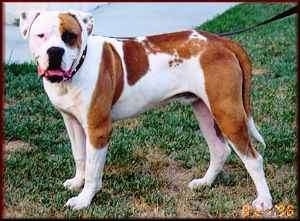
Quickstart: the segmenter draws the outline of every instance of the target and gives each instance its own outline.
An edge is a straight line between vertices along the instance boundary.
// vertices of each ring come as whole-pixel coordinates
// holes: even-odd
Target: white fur
[[[102,178],[104,165],[105,163],[108,146],[102,147],[97,149],[91,145],[87,138],[86,153],[86,162],[85,177],[85,181],[84,188],[78,196],[70,198],[65,205],[70,207],[75,210],[81,209],[85,208],[89,206],[95,194],[101,189],[102,185]]]
[[[226,141],[221,139],[217,136],[216,131],[214,127],[214,120],[211,113],[207,107],[202,101],[198,101],[193,104],[193,110],[196,117],[199,123],[200,128],[203,135],[208,145],[210,153],[210,163],[208,169],[203,178],[192,180],[187,186],[192,189],[200,185],[211,185],[220,171],[221,171],[225,162],[227,158],[230,154],[231,150]]]
[[[258,141],[263,144],[264,147],[266,147],[266,144],[263,138],[258,131],[255,125],[254,121],[252,117],[249,117],[247,125],[251,135]]]
[[[209,106],[207,95],[205,91],[203,71],[199,64],[199,57],[193,57],[187,60],[183,58],[183,62],[176,67],[169,67],[168,62],[175,58],[169,54],[159,53],[149,55],[149,71],[137,82],[132,86],[125,84],[123,92],[117,103],[113,106],[112,113],[113,120],[116,120],[134,116],[151,108],[157,105],[162,101],[177,94],[187,91],[193,93],[204,100],[205,103]],[[184,82],[182,79],[190,79]]]
[[[193,30],[192,33],[189,38],[192,39],[198,39],[206,41],[207,39],[207,38],[197,32],[198,31]]]
[[[80,49],[76,48],[72,48],[68,46],[62,41],[59,30],[59,21],[58,14],[62,12],[55,11],[51,11],[53,12],[42,13],[38,16],[32,25],[29,35],[29,44],[30,50],[34,52],[34,56],[35,60],[39,63],[39,65],[42,69],[46,70],[48,66],[48,57],[47,50],[51,47],[57,47],[64,48],[65,52],[62,59],[62,64],[61,68],[66,71],[69,70],[74,61],[75,61],[80,53]],[[45,36],[42,38],[38,37],[41,33]]]
[[[80,124],[72,115],[66,114],[63,112],[61,112],[65,123],[66,127],[71,143],[71,147],[75,163],[75,168],[76,170],[75,175],[73,178],[66,180],[63,184],[65,187],[71,190],[79,190],[82,186],[84,182],[85,170],[86,153],[85,152],[86,148],[85,147],[85,135],[83,129]]]
[[[255,158],[249,157],[243,154],[236,149],[234,144],[229,141],[227,142],[229,142],[231,146],[240,158],[244,164],[255,185],[257,193],[257,198],[252,202],[252,206],[258,210],[264,210],[271,209],[272,207],[272,199],[266,180],[263,168],[263,159],[259,153],[257,153],[257,157]]]

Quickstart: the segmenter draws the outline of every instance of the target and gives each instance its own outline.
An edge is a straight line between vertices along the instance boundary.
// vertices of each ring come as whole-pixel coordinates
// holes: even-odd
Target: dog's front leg
[[[93,146],[88,142],[87,141],[86,150],[87,150],[86,157],[85,183],[84,187],[79,195],[75,197],[71,198],[67,201],[66,206],[68,206],[76,210],[88,207],[90,204],[95,194],[101,189],[102,185],[102,178],[103,170],[106,158],[107,148],[108,150],[108,145],[103,146],[105,147],[100,148],[96,148]]]
[[[74,177],[65,181],[63,184],[65,187],[71,190],[79,190],[82,186],[84,184],[85,170],[86,151],[85,144],[85,134],[83,129],[78,121],[73,116],[63,112],[61,112],[61,113],[63,117],[68,134],[70,139],[73,157],[74,157],[76,171]]]

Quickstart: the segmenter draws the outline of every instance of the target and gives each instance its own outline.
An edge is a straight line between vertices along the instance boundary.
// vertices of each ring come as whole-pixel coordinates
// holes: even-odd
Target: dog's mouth
[[[40,77],[44,77],[47,78],[50,82],[54,83],[58,83],[65,79],[69,77],[71,73],[71,67],[68,71],[64,71],[64,70],[60,68],[56,69],[47,69],[45,70],[41,68],[38,65],[38,74]]]

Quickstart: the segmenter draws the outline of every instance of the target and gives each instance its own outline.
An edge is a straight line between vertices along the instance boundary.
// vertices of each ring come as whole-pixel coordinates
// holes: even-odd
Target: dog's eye
[[[46,35],[42,34],[39,34],[37,36],[40,38],[42,38]]]
[[[62,40],[66,43],[70,45],[73,45],[74,44],[77,37],[77,35],[71,32],[67,31],[63,32],[62,36]]]

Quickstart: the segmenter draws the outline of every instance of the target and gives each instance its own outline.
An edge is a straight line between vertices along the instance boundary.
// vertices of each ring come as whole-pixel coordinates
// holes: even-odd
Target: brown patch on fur
[[[217,35],[202,31],[199,31],[200,34],[204,36],[213,44],[218,43],[218,44],[222,44],[222,46],[227,48],[232,52],[234,53],[237,58],[239,62],[239,64],[243,72],[242,77],[243,77],[242,90],[243,102],[244,108],[248,117],[251,115],[251,107],[250,96],[252,72],[252,66],[249,57],[244,49],[237,43],[227,38],[217,36]]]
[[[144,42],[144,44],[147,49],[150,53],[156,53],[158,52],[172,54],[178,54],[179,57],[187,59],[191,57],[192,55],[196,55],[197,54],[203,49],[204,45],[203,41],[199,39],[189,39],[190,34],[191,36],[192,31],[181,31],[183,32],[178,32],[159,35],[149,36],[147,38]]]
[[[149,68],[149,63],[147,55],[145,49],[142,44],[136,41],[132,40],[127,40],[123,42],[124,60],[126,65],[127,75],[128,84],[130,85],[134,85],[137,81],[145,75]]]
[[[111,109],[112,105],[117,101],[121,94],[123,87],[123,71],[121,61],[119,56],[111,44],[105,42],[103,46],[102,58],[99,70],[99,75],[95,89],[93,93],[92,99],[89,110],[88,115],[88,131],[91,144],[95,147],[100,148],[107,144],[112,130]]]
[[[59,14],[60,24],[59,29],[61,36],[65,33],[71,33],[76,35],[76,38],[72,39],[72,41],[68,42],[70,46],[80,48],[82,43],[81,34],[82,31],[81,26],[76,17],[70,13],[61,13]]]
[[[115,104],[120,97],[123,90],[124,82],[124,75],[123,70],[122,63],[121,59],[119,55],[115,49],[112,45],[110,45],[111,47],[114,58],[114,63],[112,67],[112,71],[111,73],[115,83],[114,86],[114,95],[112,104]]]
[[[237,149],[244,154],[256,157],[255,151],[251,145],[247,127],[247,115],[244,108],[243,95],[243,85],[244,81],[243,77],[244,73],[241,69],[241,65],[240,56],[236,56],[236,50],[232,51],[231,49],[237,46],[227,46],[231,44],[225,40],[219,41],[213,39],[208,44],[200,59],[201,67],[203,68],[205,80],[205,86],[208,97],[215,120],[223,134],[232,142],[235,144]]]
[[[150,47],[153,48],[155,52],[163,52],[171,54],[174,54],[177,48],[181,46],[184,42],[186,42],[191,34],[191,31],[181,31],[183,32],[179,32],[163,34],[158,35],[148,36],[146,41],[150,42],[147,44],[155,47]]]

